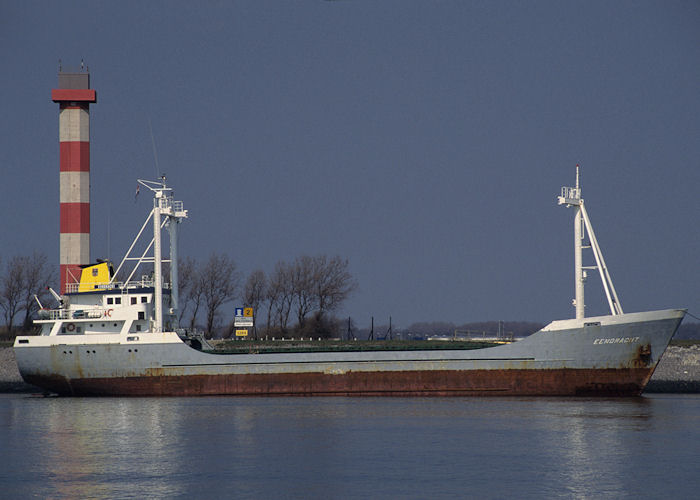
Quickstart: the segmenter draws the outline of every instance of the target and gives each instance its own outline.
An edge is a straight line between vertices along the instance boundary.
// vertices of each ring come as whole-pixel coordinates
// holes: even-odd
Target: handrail
[[[38,321],[44,320],[57,321],[55,320],[82,319],[99,319],[107,316],[106,313],[109,309],[104,307],[93,308],[77,309],[73,310],[65,309],[43,309],[38,312]]]
[[[115,282],[91,283],[94,287],[93,289],[82,293],[88,293],[92,291],[117,290],[127,294],[130,289],[141,288],[153,288],[156,282],[152,279],[142,279],[140,280],[125,282]],[[80,283],[68,283],[66,286],[66,293],[79,293]],[[163,289],[170,289],[170,283],[163,283]]]
[[[568,199],[581,199],[581,189],[574,187],[561,187],[561,197]]]

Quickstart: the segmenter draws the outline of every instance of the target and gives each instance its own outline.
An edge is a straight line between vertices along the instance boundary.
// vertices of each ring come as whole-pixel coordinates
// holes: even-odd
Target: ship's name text
[[[615,338],[600,338],[594,339],[593,343],[594,345],[609,344],[621,344],[634,343],[639,341],[641,337],[619,337]]]

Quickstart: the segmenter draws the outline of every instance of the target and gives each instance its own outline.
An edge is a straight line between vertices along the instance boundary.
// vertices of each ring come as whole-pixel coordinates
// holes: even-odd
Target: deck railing
[[[101,307],[96,308],[92,308],[78,309],[74,310],[62,309],[42,309],[38,312],[37,317],[38,320],[48,320],[52,321],[74,319],[99,319],[105,317],[106,315],[107,308]]]
[[[148,278],[143,278],[140,280],[125,282],[114,282],[92,283],[93,289],[85,290],[85,285],[83,285],[83,292],[112,290],[119,291],[124,294],[128,294],[130,289],[131,290],[138,288],[153,288],[155,284],[155,280]],[[80,283],[66,283],[66,293],[76,293],[80,291]],[[170,289],[170,283],[163,283],[163,289]]]

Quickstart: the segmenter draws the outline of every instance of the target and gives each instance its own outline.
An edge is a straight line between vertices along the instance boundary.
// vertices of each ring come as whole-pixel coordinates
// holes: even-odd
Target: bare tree
[[[272,326],[274,326],[273,322],[275,322],[277,318],[273,315],[273,311],[276,307],[281,291],[276,280],[273,279],[274,275],[268,280],[265,297],[267,304],[266,334],[269,334]]]
[[[178,276],[179,300],[178,323],[182,324],[184,318],[186,313],[193,301],[193,292],[197,280],[196,265],[195,261],[190,257],[178,260]]]
[[[244,286],[244,293],[243,291],[245,305],[251,307],[256,311],[265,300],[267,284],[267,277],[263,271],[259,269],[252,272],[249,276]]]
[[[12,335],[15,317],[21,309],[23,295],[24,267],[21,256],[15,256],[8,261],[0,277],[0,306],[3,310],[8,335]]]
[[[195,269],[194,279],[189,295],[192,305],[192,311],[190,321],[190,329],[194,331],[196,324],[197,316],[201,306],[205,303],[204,289],[205,285],[199,270]]]
[[[281,261],[276,264],[275,269],[270,278],[268,289],[268,298],[271,302],[270,306],[275,312],[277,323],[282,332],[286,332],[290,313],[294,298],[292,284],[292,267],[287,263]]]
[[[270,329],[277,324],[277,314],[272,311],[276,311],[278,303],[282,294],[281,280],[273,273],[267,281],[267,287],[265,291],[265,300],[267,303],[267,321],[265,324],[265,334],[270,333]]]
[[[294,307],[297,321],[297,328],[301,333],[306,329],[312,331],[323,331],[334,325],[324,318],[324,313],[337,309],[356,287],[356,283],[348,271],[348,261],[338,257],[328,258],[325,254],[314,257],[305,255],[295,259],[291,264],[282,261],[278,262],[273,273],[269,277],[266,296],[268,333],[271,326],[278,326],[283,333],[287,331],[290,313]],[[313,325],[308,322],[309,314],[315,311]]]
[[[254,318],[258,316],[258,311],[261,305],[265,302],[267,295],[267,278],[264,271],[258,269],[251,273],[245,283],[243,292],[245,305],[253,308],[254,314]],[[255,335],[257,339],[257,329],[254,327]]]
[[[318,260],[306,255],[297,258],[292,266],[290,266],[291,289],[296,306],[298,326],[300,330],[304,328],[306,317],[316,306],[317,302],[314,292],[315,279],[318,274],[317,264]]]
[[[57,279],[56,272],[54,268],[48,264],[48,260],[46,254],[35,252],[30,256],[20,257],[18,260],[23,268],[21,285],[23,294],[21,307],[25,311],[25,315],[22,328],[25,332],[31,330],[32,324],[31,316],[39,309],[39,305],[34,297],[37,296],[40,301],[48,298],[48,286]]]
[[[221,254],[213,253],[200,273],[200,283],[202,287],[201,291],[206,301],[207,317],[207,330],[208,334],[212,334],[215,322],[220,308],[224,304],[234,299],[238,292],[240,285],[240,276],[236,269],[235,263],[225,254]]]
[[[316,256],[316,268],[318,273],[315,280],[315,293],[318,309],[319,317],[325,313],[337,309],[357,286],[357,284],[348,270],[349,266],[349,261],[338,256],[328,259],[326,255]]]

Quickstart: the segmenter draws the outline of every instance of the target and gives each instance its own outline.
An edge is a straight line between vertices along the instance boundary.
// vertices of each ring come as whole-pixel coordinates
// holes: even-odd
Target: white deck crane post
[[[175,328],[177,328],[178,287],[177,250],[177,225],[181,219],[188,217],[187,210],[183,210],[183,202],[173,200],[173,189],[166,186],[164,174],[159,181],[153,181],[138,179],[138,183],[154,193],[153,208],[127,252],[112,280],[115,278],[126,261],[137,261],[126,281],[128,284],[141,263],[153,263],[154,309],[153,331],[163,332],[163,292],[162,262],[170,263],[170,277],[171,303],[169,315],[175,318]],[[129,257],[141,236],[151,217],[153,218],[153,237],[140,257]],[[170,233],[170,259],[162,260],[162,245],[161,232],[163,227],[167,227]],[[153,257],[146,256],[153,246]]]
[[[584,205],[584,201],[581,196],[580,177],[580,167],[577,163],[576,168],[576,187],[561,187],[561,194],[558,198],[558,204],[575,208],[574,225],[574,249],[575,271],[574,275],[575,287],[575,298],[573,302],[576,310],[576,319],[583,319],[585,315],[584,285],[587,278],[586,270],[593,269],[598,269],[609,306],[612,315],[624,314],[622,308],[604,259],[592,226]],[[596,262],[596,266],[583,266],[582,251],[583,247],[591,248]],[[586,234],[588,235],[589,245],[584,246],[583,241]]]
[[[155,326],[154,331],[159,332],[163,332],[162,292],[163,281],[162,276],[161,232],[161,213],[164,203],[168,199],[163,196],[163,189],[156,189],[154,195],[153,221],[154,235],[154,293],[154,314]]]
[[[179,329],[179,288],[178,265],[177,240],[177,229],[180,219],[174,216],[169,216],[167,225],[170,236],[170,275],[171,289],[170,312],[172,319],[174,329]]]

